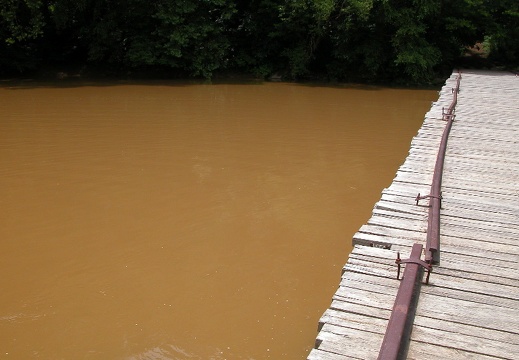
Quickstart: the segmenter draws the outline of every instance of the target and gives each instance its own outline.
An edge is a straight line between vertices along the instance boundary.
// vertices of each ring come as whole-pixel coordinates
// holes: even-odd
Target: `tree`
[[[43,5],[41,0],[0,0],[0,52],[2,55],[0,58],[0,66],[3,71],[12,70],[22,71],[35,68],[37,65],[36,47],[34,43],[42,34],[46,23],[43,14],[42,9]]]
[[[486,17],[485,8],[481,5],[483,0],[462,0],[451,2],[446,2],[435,0],[346,0],[339,12],[340,21],[333,36],[334,59],[330,63],[330,73],[339,78],[348,78],[353,73],[357,72],[363,80],[379,80],[398,81],[408,83],[428,83],[444,68],[452,69],[454,62],[461,54],[464,47],[472,45],[481,37]]]
[[[230,44],[226,36],[227,25],[234,12],[234,4],[221,0],[192,1],[182,0],[162,0],[155,3],[154,11],[152,15],[151,37],[134,36],[129,45],[128,58],[131,64],[161,65],[189,71],[192,75],[210,77],[215,70],[225,68]]]
[[[279,15],[281,20],[276,27],[277,32],[283,40],[285,46],[281,53],[282,56],[287,59],[289,75],[293,78],[308,75],[312,61],[315,60],[316,53],[322,41],[326,41],[330,30],[330,17],[337,5],[335,0],[297,0],[295,1],[288,1],[279,7],[280,11]]]
[[[456,1],[420,0],[161,0],[152,1],[137,0],[0,0],[0,71],[16,70],[21,72],[47,65],[63,66],[72,62],[116,70],[119,74],[135,71],[170,71],[182,76],[199,76],[210,78],[215,71],[230,70],[251,73],[262,76],[280,74],[288,78],[297,79],[316,76],[348,81],[354,80],[379,82],[426,83],[450,70],[465,48],[485,39],[491,48],[491,59],[508,66],[516,66],[519,59],[519,3],[514,0],[460,0]]]
[[[176,70],[190,75],[210,77],[214,70],[225,67],[229,43],[224,35],[227,23],[234,11],[233,5],[221,0],[198,1],[194,0],[165,0],[150,2],[142,0],[120,0],[116,1],[98,0],[91,10],[92,24],[89,28],[89,57],[91,61],[112,63],[129,68],[141,68],[160,67]]]
[[[489,11],[492,21],[490,29],[487,33],[488,44],[490,45],[490,55],[491,59],[508,66],[517,69],[519,66],[519,3],[514,0],[501,0],[489,2]]]

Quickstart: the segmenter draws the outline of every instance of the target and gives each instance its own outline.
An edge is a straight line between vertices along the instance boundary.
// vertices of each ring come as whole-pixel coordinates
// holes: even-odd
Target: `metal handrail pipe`
[[[454,112],[461,79],[461,75],[458,71],[456,86],[453,90],[454,98],[447,111],[443,113],[443,120],[447,121],[440,144],[435,165],[430,194],[425,196],[418,195],[416,199],[417,205],[420,199],[429,198],[429,213],[425,257],[425,262],[420,259],[423,247],[420,243],[414,243],[409,260],[402,260],[397,256],[397,263],[399,268],[398,275],[402,263],[407,264],[400,284],[383,341],[379,353],[378,360],[401,360],[406,358],[415,314],[423,276],[424,266],[428,271],[428,279],[433,264],[438,264],[440,252],[440,213],[442,197],[441,188],[442,176],[447,145],[447,140],[455,117]]]
[[[425,260],[430,263],[435,264],[439,263],[440,259],[440,220],[441,198],[441,189],[442,177],[448,137],[454,121],[454,110],[457,103],[457,96],[459,89],[462,74],[458,73],[456,87],[453,91],[453,99],[447,111],[443,114],[443,118],[447,120],[440,144],[437,156],[430,193],[428,225],[426,243]]]
[[[423,247],[420,243],[415,243],[412,248],[409,261],[407,262],[394,304],[386,331],[379,353],[378,360],[400,360],[406,358],[409,340],[416,310],[416,306],[424,272],[421,257]]]

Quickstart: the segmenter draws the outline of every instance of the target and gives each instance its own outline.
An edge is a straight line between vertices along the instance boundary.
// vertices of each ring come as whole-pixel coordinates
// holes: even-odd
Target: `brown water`
[[[382,188],[389,185],[429,107],[438,94],[432,91],[310,86],[278,83],[201,85],[177,84],[113,84],[62,87],[27,84],[20,86],[3,83],[0,92],[0,359],[304,359],[313,345],[319,317],[329,305],[351,246],[352,235],[368,218]]]

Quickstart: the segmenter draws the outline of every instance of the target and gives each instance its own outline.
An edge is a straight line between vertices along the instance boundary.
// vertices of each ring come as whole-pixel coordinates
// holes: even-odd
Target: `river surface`
[[[407,90],[349,86],[338,87],[277,83],[233,84],[125,83],[67,83],[49,84],[0,82],[0,359],[305,359],[315,340],[318,321],[336,289],[351,246],[351,237],[369,217],[382,189],[391,182],[437,92],[430,90]]]

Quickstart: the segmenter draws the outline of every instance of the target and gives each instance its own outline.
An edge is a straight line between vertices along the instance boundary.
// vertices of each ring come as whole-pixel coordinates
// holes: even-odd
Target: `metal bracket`
[[[395,261],[395,262],[398,266],[397,275],[397,280],[401,279],[400,278],[401,266],[402,264],[411,263],[416,264],[424,268],[427,272],[427,274],[425,284],[429,284],[429,280],[432,269],[432,264],[429,263],[424,261],[419,258],[413,259],[406,259],[402,260],[400,257],[400,253],[398,251],[397,253],[397,257]]]
[[[445,108],[443,106],[442,108],[442,120],[447,121],[451,120],[454,121],[455,117],[456,117],[454,108],[452,111],[453,112],[445,112]]]
[[[440,209],[441,207],[441,202],[443,198],[442,195],[441,191],[439,196],[428,194],[430,195],[427,195],[421,196],[419,192],[418,194],[415,200],[416,200],[416,204],[417,206],[419,205],[419,201],[428,198],[435,198],[439,200],[440,202]]]

